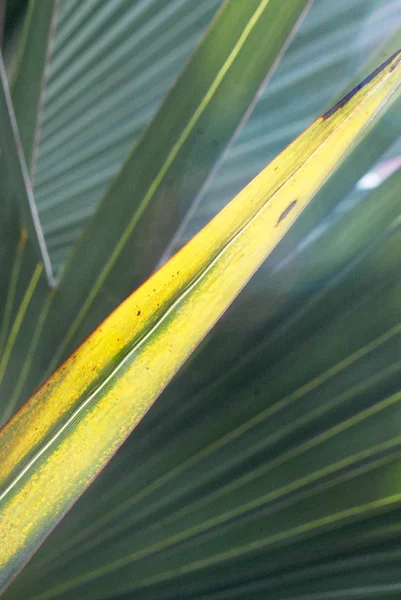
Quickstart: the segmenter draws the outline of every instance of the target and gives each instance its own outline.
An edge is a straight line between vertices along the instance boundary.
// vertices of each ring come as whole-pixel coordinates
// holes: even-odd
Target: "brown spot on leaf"
[[[297,202],[297,200],[295,200],[290,203],[280,216],[276,224],[276,227],[285,219],[295,206]]]

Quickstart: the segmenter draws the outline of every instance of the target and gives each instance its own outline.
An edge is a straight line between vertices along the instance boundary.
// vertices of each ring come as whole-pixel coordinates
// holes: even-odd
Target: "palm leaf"
[[[112,455],[189,353],[199,342],[285,232],[357,136],[398,87],[400,54],[397,53],[316,122],[255,180],[197,237],[135,293],[81,346],[2,431],[2,529],[5,535],[1,560],[4,586],[54,525]],[[55,593],[66,591],[130,563],[132,556],[123,562],[111,563],[57,586]],[[138,557],[145,557],[194,535],[186,531],[138,553]],[[145,568],[143,583],[139,580],[130,590],[164,579],[160,576],[147,578]],[[72,462],[70,456],[78,453],[81,460]],[[206,562],[224,560],[224,551],[220,559],[209,557]],[[211,525],[207,520],[201,530],[209,531]],[[170,349],[171,359],[166,361],[166,345]],[[42,493],[46,492],[46,504],[42,503]],[[364,457],[356,453],[357,464]],[[131,320],[135,311],[139,320]],[[394,400],[383,405],[393,407]],[[85,442],[91,440],[85,453]]]
[[[150,598],[295,598],[398,597],[399,465],[398,401],[399,397],[399,246],[398,171],[374,192],[363,192],[354,185],[378,160],[396,156],[400,99],[392,103],[316,195],[221,320],[187,362],[112,461],[6,593],[6,597]],[[61,2],[47,93],[35,191],[53,258],[59,264],[128,150],[133,137],[142,131],[164,93],[219,3],[208,3],[199,24],[187,1],[166,3],[87,2]],[[188,217],[180,213],[175,233],[159,257],[160,265],[230,199],[245,184],[340,91],[347,78],[363,62],[357,81],[364,77],[399,46],[399,31],[366,63],[365,56],[398,23],[396,2],[329,1],[316,2],[252,115],[210,183],[190,199]],[[74,189],[74,138],[79,132],[70,118],[80,105],[83,124],[93,110],[97,90],[89,74],[100,77],[102,63],[119,40],[122,54],[130,50],[128,19],[132,15],[135,35],[154,58],[139,67],[138,76],[161,84],[147,99],[147,110],[135,122],[135,102],[119,123],[118,94],[106,87],[98,109],[107,106],[113,131],[105,146],[113,139],[115,154],[107,150],[111,168],[107,173],[96,150],[103,130],[94,121],[78,143],[94,171],[93,186],[81,208],[73,203],[87,183],[83,169]],[[57,318],[48,329],[44,310],[40,327],[34,318],[35,334],[25,335],[30,319],[19,323],[33,365],[18,395],[24,397],[44,372],[43,347],[51,356]],[[24,343],[14,347],[2,388],[14,395],[17,370],[27,365]],[[275,215],[280,227],[293,215],[299,199]],[[149,43],[159,26],[169,42]],[[118,303],[118,294],[105,299],[102,311]],[[23,277],[16,296],[24,297],[29,280]],[[117,25],[102,46],[107,21]],[[48,199],[55,198],[54,208],[41,206],[45,189]],[[9,301],[15,324],[19,308]],[[127,88],[120,77],[121,100]],[[65,131],[67,143],[57,147]],[[352,42],[363,27],[358,44]]]

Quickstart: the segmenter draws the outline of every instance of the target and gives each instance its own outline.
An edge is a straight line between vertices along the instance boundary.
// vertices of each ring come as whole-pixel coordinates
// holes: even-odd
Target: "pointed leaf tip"
[[[382,71],[389,65],[392,64],[388,72],[392,72],[398,66],[401,61],[401,49],[399,49],[385,61],[380,65],[361,82],[356,86],[342,98],[332,107],[328,111],[322,115],[323,121],[329,118],[340,109],[346,105],[357,92],[371,81]]]

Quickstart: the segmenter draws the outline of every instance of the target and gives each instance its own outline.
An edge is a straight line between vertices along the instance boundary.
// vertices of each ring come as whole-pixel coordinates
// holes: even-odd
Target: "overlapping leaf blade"
[[[47,64],[50,57],[54,23],[57,6],[57,1],[41,2],[34,0],[30,3],[23,31],[19,55],[12,82],[12,100],[26,162],[33,182],[34,163],[38,148],[41,113],[43,103],[44,85]]]
[[[15,409],[18,400],[13,394],[27,374],[20,365],[31,359],[25,355],[26,350],[38,330],[38,324],[52,281],[51,266],[40,225],[24,158],[21,147],[15,116],[13,112],[3,65],[0,57],[0,117],[2,125],[0,143],[1,211],[1,266],[2,288],[0,315],[0,391],[2,400],[0,421],[4,422]]]
[[[22,216],[23,222],[37,258],[43,263],[50,282],[52,282],[51,266],[38,217],[36,206],[33,199],[31,187],[24,158],[21,152],[19,136],[15,117],[12,107],[2,60],[0,64],[1,88],[1,115],[2,121],[1,152],[3,168],[6,175],[9,188],[5,189],[7,199],[14,195],[17,209]]]

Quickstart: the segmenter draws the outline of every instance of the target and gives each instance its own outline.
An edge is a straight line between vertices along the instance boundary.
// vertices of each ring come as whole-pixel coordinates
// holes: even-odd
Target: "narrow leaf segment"
[[[73,503],[110,459],[182,364],[226,309],[255,271],[280,240],[361,132],[399,87],[401,79],[400,53],[397,53],[332,111],[320,118],[257,177],[197,236],[122,304],[41,387],[0,433],[0,588],[7,585]]]

